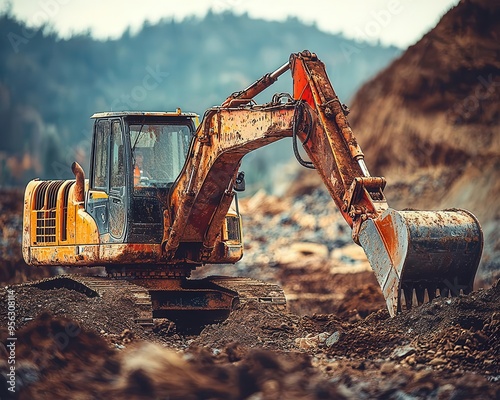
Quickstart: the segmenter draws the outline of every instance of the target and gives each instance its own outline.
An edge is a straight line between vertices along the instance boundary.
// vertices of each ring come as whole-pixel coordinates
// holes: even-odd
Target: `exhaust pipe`
[[[85,174],[83,169],[78,162],[72,162],[71,168],[74,175],[75,175],[76,181],[74,192],[74,198],[75,202],[79,203],[84,202],[85,194]]]

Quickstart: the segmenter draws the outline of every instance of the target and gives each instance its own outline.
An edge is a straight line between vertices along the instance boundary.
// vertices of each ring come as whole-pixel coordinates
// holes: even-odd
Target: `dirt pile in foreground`
[[[214,398],[227,399],[260,398],[264,399],[379,398],[494,398],[499,395],[498,382],[500,378],[499,352],[500,308],[500,285],[496,284],[492,288],[456,298],[437,298],[433,302],[390,319],[385,310],[374,313],[365,319],[354,323],[330,314],[322,314],[301,317],[254,303],[248,303],[237,310],[222,324],[207,327],[199,336],[183,336],[173,329],[169,332],[159,325],[150,333],[120,315],[124,310],[115,308],[120,318],[112,319],[105,306],[92,324],[81,312],[85,305],[91,311],[93,299],[77,296],[66,290],[56,291],[60,301],[38,307],[38,301],[46,296],[40,289],[16,287],[15,293],[21,329],[16,333],[16,388],[20,399],[97,398],[162,398],[189,399]],[[4,378],[9,364],[2,360],[1,368]],[[1,311],[2,326],[6,326],[6,311]],[[5,329],[2,333],[2,343],[8,343]],[[7,383],[1,383],[4,398]],[[117,304],[106,298],[103,303]],[[2,304],[7,294],[2,290]],[[42,309],[61,316],[53,316]],[[73,315],[71,319],[61,315]]]

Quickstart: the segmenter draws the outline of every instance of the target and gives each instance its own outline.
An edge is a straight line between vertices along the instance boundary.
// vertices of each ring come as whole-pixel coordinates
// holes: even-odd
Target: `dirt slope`
[[[487,275],[500,268],[500,236],[497,231],[500,224],[500,182],[499,178],[500,168],[500,2],[492,0],[463,0],[442,18],[439,24],[387,68],[360,89],[350,105],[352,112],[348,117],[366,156],[366,161],[372,175],[385,176],[388,180],[386,195],[390,204],[395,208],[438,209],[456,207],[470,209],[482,223],[486,241],[481,273]]]
[[[500,110],[498,103],[500,95],[500,5],[497,1],[471,0],[462,2],[443,17],[439,24],[387,68],[358,91],[352,103],[351,124],[355,127],[374,173],[391,169],[412,170],[416,168],[443,166],[457,167],[470,162],[476,164],[483,158],[498,158],[500,154]]]
[[[497,199],[500,195],[500,48],[500,2],[492,0],[464,0],[446,14],[435,28],[359,90],[349,106],[352,111],[348,118],[365,155],[365,161],[372,175],[386,177],[388,183],[385,192],[389,204],[395,208],[431,209],[464,208],[473,212],[482,224],[485,237],[485,246],[478,276],[490,282],[494,281],[500,269],[500,203]],[[303,171],[298,180],[313,188],[322,185],[315,172]],[[301,184],[291,187],[290,192],[296,194],[304,191]]]

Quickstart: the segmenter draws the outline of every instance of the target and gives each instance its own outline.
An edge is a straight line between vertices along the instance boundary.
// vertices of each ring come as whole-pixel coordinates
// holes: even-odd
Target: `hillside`
[[[445,15],[437,26],[388,67],[359,90],[352,103],[351,124],[361,132],[365,152],[375,173],[395,169],[410,171],[416,168],[475,165],[481,160],[496,158],[500,155],[500,110],[498,106],[500,78],[500,5],[494,1],[475,0],[464,1]]]
[[[485,274],[500,269],[500,235],[498,231],[500,220],[500,183],[498,179],[500,166],[500,3],[492,1],[472,0],[461,2],[444,16],[437,26],[358,91],[350,105],[350,122],[364,152],[366,161],[372,175],[385,176],[389,182],[385,193],[390,205],[395,208],[436,209],[459,207],[471,210],[481,221],[485,237],[485,248],[481,269]]]
[[[48,179],[72,177],[69,167],[76,158],[87,171],[91,134],[90,116],[96,111],[125,110],[174,110],[178,107],[202,114],[206,108],[219,104],[230,94],[241,89],[286,62],[290,54],[307,48],[317,53],[327,65],[340,96],[346,99],[352,96],[357,88],[401,52],[397,49],[358,43],[338,35],[327,34],[293,19],[282,22],[268,22],[228,13],[220,14],[209,13],[203,20],[193,18],[178,22],[165,20],[155,25],[145,24],[137,34],[127,32],[117,40],[99,41],[86,34],[64,40],[60,39],[46,27],[33,32],[7,14],[0,16],[0,116],[3,122],[0,145],[0,185],[22,185],[36,176]],[[280,151],[279,145],[272,150],[258,152],[247,156],[247,184],[268,178],[268,157],[274,161],[289,158],[292,151]],[[261,100],[269,101],[273,93],[291,90],[291,79],[287,74]],[[265,182],[267,189],[273,185]]]

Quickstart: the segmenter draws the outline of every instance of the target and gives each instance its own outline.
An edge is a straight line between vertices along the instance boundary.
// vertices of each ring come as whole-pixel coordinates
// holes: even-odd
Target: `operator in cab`
[[[150,178],[151,178],[148,172],[144,168],[144,156],[142,151],[138,150],[134,152],[134,161],[135,159],[134,168],[134,186],[138,187],[142,186],[146,186]]]

